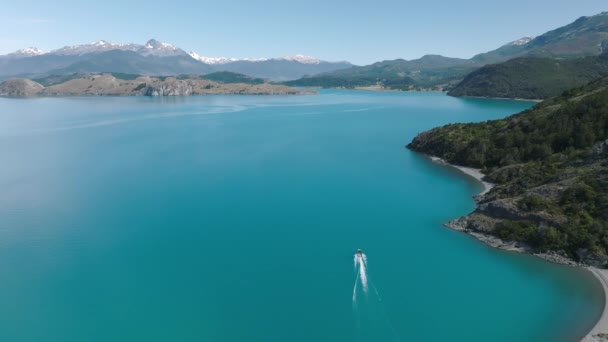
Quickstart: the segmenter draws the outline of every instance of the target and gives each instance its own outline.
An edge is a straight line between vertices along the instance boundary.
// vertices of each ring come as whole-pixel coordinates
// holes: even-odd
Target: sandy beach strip
[[[587,268],[593,273],[600,282],[604,290],[604,308],[600,317],[598,321],[589,334],[582,339],[582,342],[601,341],[608,341],[608,335],[605,337],[599,336],[599,334],[608,334],[608,306],[606,300],[608,297],[608,270],[603,269],[599,269],[592,267]]]
[[[479,169],[451,164],[442,159],[438,157],[430,156],[430,159],[434,162],[443,165],[450,166],[459,170],[468,176],[472,177],[478,181],[482,184],[484,188],[482,192],[477,195],[479,196],[484,195],[490,191],[494,186],[494,184],[483,180],[485,175]]]

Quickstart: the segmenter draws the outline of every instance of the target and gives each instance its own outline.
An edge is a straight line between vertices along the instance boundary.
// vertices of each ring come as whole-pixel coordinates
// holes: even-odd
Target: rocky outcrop
[[[608,256],[604,255],[600,255],[592,252],[587,249],[579,249],[577,252],[577,257],[586,264],[589,265],[600,268],[605,268],[608,263]]]
[[[606,141],[600,142],[598,143],[593,146],[590,153],[589,152],[589,157],[593,159],[594,160],[598,160],[603,159],[608,157],[608,140],[604,140]]]
[[[193,85],[186,81],[182,81],[174,79],[156,82],[160,84],[155,84],[147,87],[146,90],[145,95],[150,96],[188,96],[193,94]]]
[[[524,221],[535,224],[537,230],[542,230],[549,226],[563,228],[569,223],[565,216],[555,213],[549,213],[543,210],[531,211],[520,208],[517,203],[528,195],[537,195],[549,200],[558,198],[567,189],[572,185],[574,179],[567,179],[563,181],[546,184],[529,190],[523,195],[507,198],[497,198],[493,192],[474,197],[478,203],[477,208],[470,214],[445,223],[445,226],[458,231],[464,232],[493,247],[516,252],[532,254],[551,262],[575,266],[589,266],[604,268],[608,265],[608,256],[583,248],[577,250],[574,256],[568,254],[563,251],[551,251],[541,252],[525,242],[519,241],[505,241],[495,235],[496,225],[500,223],[509,221],[520,222]],[[604,143],[595,145],[592,154],[594,154],[601,150]],[[500,184],[496,189],[500,192]]]
[[[0,83],[0,96],[31,96],[36,94],[40,92],[45,87],[40,84],[31,80],[27,79],[11,79],[4,82]]]

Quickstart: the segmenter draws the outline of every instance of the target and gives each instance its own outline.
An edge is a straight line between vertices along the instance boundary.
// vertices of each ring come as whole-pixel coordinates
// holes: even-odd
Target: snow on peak
[[[146,56],[152,55],[164,57],[184,55],[185,52],[171,44],[160,42],[151,38],[145,45],[130,43],[114,43],[104,40],[100,40],[87,44],[82,45],[66,46],[62,48],[51,51],[51,54],[60,55],[82,55],[92,53],[99,53],[114,50],[128,51],[137,53]]]
[[[225,64],[233,62],[243,61],[256,62],[260,62],[268,60],[267,58],[241,58],[243,59],[224,57],[209,57],[203,56],[191,50],[188,54],[193,58],[197,60],[206,64],[215,65]]]
[[[188,53],[172,44],[161,42],[155,39],[149,39],[144,45],[129,43],[114,43],[104,40],[98,40],[88,44],[68,46],[53,50],[47,54],[58,55],[81,55],[106,52],[114,50],[129,51],[137,53],[143,56],[154,56],[163,57],[188,55],[194,59],[206,64],[213,65],[218,65],[241,61],[252,62],[262,62],[271,60],[280,61],[288,61],[306,64],[318,64],[322,62],[319,59],[304,55],[299,54],[277,58],[241,58],[219,57],[209,57],[203,56],[193,51],[188,52]],[[7,55],[13,57],[26,57],[39,55],[47,53],[34,47],[30,47]]]
[[[40,55],[45,53],[43,51],[35,47],[30,47],[22,49],[21,49],[17,51],[10,54],[9,53],[10,56],[21,57],[27,57]]]
[[[299,55],[286,56],[278,58],[274,58],[270,59],[266,58],[237,58],[215,57],[209,57],[203,56],[191,50],[188,54],[193,58],[206,64],[224,64],[228,63],[241,61],[256,62],[262,62],[270,60],[285,61],[289,61],[301,63],[306,64],[318,64],[322,61],[313,57],[297,54]]]
[[[534,38],[532,37],[525,37],[521,38],[512,42],[508,43],[507,46],[519,46],[524,45],[531,41]]]
[[[234,58],[218,57],[206,57],[199,54],[191,50],[188,54],[193,58],[197,60],[206,64],[224,64],[236,61],[238,61],[239,60]]]
[[[146,43],[144,47],[148,49],[155,49],[172,50],[174,51],[179,49],[177,47],[171,44],[162,42],[159,41],[154,39],[149,39]]]
[[[261,62],[266,61],[269,59],[267,58],[244,58],[240,60],[244,61],[255,62]]]
[[[136,44],[132,44],[112,43],[105,40],[99,40],[93,42],[89,44],[80,45],[68,46],[54,50],[49,53],[59,55],[81,55],[91,53],[96,53],[108,51],[112,50],[135,51],[142,46]]]
[[[299,54],[295,55],[282,57],[277,59],[282,60],[289,61],[293,61],[305,64],[319,64],[321,61],[319,59],[312,57]]]
[[[24,58],[36,56],[44,54],[45,52],[35,47],[30,47],[22,49],[21,49],[11,53],[4,55],[0,56],[0,57],[17,58]]]
[[[112,44],[104,40],[98,40],[100,41],[96,41],[92,43],[91,44],[91,45],[96,46],[101,46],[112,45]]]

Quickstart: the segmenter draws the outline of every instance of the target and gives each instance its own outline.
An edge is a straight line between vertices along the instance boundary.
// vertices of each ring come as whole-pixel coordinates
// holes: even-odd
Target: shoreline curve
[[[600,269],[593,267],[588,267],[571,265],[569,266],[581,267],[592,273],[602,286],[603,290],[603,310],[598,320],[591,330],[581,339],[581,342],[608,342],[608,270]],[[485,175],[478,169],[451,164],[441,158],[433,156],[427,156],[435,163],[455,168],[482,184],[484,188],[482,192],[476,195],[475,197],[483,195],[489,192],[494,186],[494,184],[483,180]],[[476,236],[478,240],[487,243],[484,239],[480,239],[480,237]],[[519,252],[523,251],[507,248],[505,249]],[[549,262],[552,261],[544,259]]]
[[[601,284],[603,288],[604,294],[604,307],[602,312],[597,322],[591,330],[580,342],[595,342],[608,341],[608,301],[607,303],[608,295],[608,270],[600,269],[593,267],[586,268],[598,279]]]
[[[487,193],[494,187],[494,184],[483,180],[484,175],[480,169],[462,166],[451,164],[441,158],[433,156],[428,156],[433,162],[438,164],[452,167],[459,170],[463,173],[475,179],[484,186],[484,190],[475,196],[485,195]]]

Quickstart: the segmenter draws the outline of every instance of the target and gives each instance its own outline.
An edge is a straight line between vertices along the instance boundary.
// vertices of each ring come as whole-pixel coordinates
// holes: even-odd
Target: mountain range
[[[363,66],[355,66],[348,62],[329,62],[302,55],[273,58],[247,58],[207,57],[193,51],[188,52],[171,44],[151,39],[143,45],[131,43],[125,44],[111,43],[103,40],[84,45],[68,46],[47,52],[34,48],[23,49],[0,57],[0,80],[17,77],[37,79],[94,73],[116,73],[149,76],[202,75],[220,72],[238,73],[251,78],[284,83],[291,86],[342,87],[370,87],[406,90],[448,90],[450,95],[463,96],[546,98],[605,74],[606,58],[591,58],[608,51],[608,11],[592,16],[582,17],[567,25],[534,37],[524,37],[501,46],[494,50],[476,55],[469,59],[448,57],[430,54],[414,60],[399,59],[382,61]],[[234,78],[233,74],[219,74],[221,78]]]
[[[292,80],[305,76],[351,67],[349,62],[329,62],[302,55],[298,55],[275,58],[246,58],[242,59],[205,57],[195,52],[188,52],[171,44],[151,39],[143,45],[131,43],[125,44],[113,43],[102,40],[82,45],[66,46],[46,53],[34,47],[23,49],[0,57],[0,79],[19,77],[37,78],[52,75],[63,75],[73,73],[87,73],[114,72],[143,75],[157,75],[204,74],[222,71],[238,72],[250,76],[276,81]]]
[[[582,17],[570,24],[548,32],[536,37],[524,37],[504,45],[492,51],[481,53],[469,59],[451,58],[438,55],[427,55],[415,60],[405,60],[401,59],[378,62],[370,65],[350,68],[312,76],[289,82],[286,84],[298,86],[345,87],[376,86],[387,88],[408,90],[421,89],[448,90],[454,87],[469,73],[488,64],[501,63],[514,58],[537,58],[568,59],[599,55],[608,49],[608,12],[604,12],[597,15],[586,17]]]

